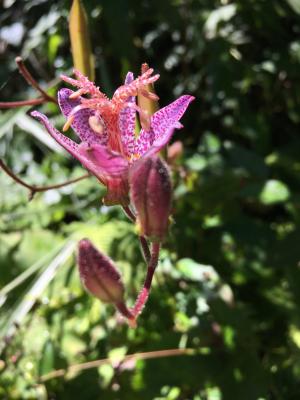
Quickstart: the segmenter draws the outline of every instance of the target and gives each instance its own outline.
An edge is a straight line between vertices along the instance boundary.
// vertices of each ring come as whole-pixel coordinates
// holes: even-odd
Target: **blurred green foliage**
[[[300,271],[299,266],[300,174],[300,90],[300,9],[298,0],[151,0],[85,0],[96,58],[96,81],[108,95],[119,85],[128,69],[138,73],[142,62],[146,61],[162,75],[156,87],[162,107],[183,93],[194,94],[197,98],[182,121],[186,127],[175,136],[186,144],[184,155],[174,171],[174,221],[161,258],[150,300],[135,331],[118,323],[113,309],[88,296],[79,283],[73,248],[79,238],[88,237],[118,262],[126,282],[128,300],[132,302],[143,280],[145,270],[133,227],[118,209],[101,206],[102,189],[93,177],[74,185],[40,194],[28,203],[28,192],[0,171],[0,213],[0,340],[0,399],[25,399],[220,400],[298,399],[300,387]],[[21,54],[42,85],[50,83],[52,95],[56,92],[60,72],[71,72],[72,60],[69,48],[67,19],[71,1],[4,0],[0,8],[0,100],[19,100],[35,95],[18,74],[13,59]],[[82,174],[79,164],[67,157],[21,109],[0,112],[0,156],[26,181],[40,185],[59,182]],[[109,357],[113,363],[41,382],[39,377],[61,367]],[[194,348],[194,354],[121,363],[125,354],[176,348]],[[63,121],[54,105],[44,105],[43,110],[61,126]]]

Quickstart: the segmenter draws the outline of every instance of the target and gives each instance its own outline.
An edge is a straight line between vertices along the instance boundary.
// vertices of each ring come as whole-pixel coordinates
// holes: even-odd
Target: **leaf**
[[[51,339],[48,339],[45,343],[42,350],[42,355],[41,359],[39,363],[39,376],[46,374],[54,369],[55,361],[55,352],[56,350]]]
[[[48,45],[48,58],[50,63],[53,63],[55,59],[59,46],[61,45],[63,40],[61,36],[57,34],[55,34],[50,37]]]
[[[294,11],[298,14],[300,14],[300,1],[298,0],[286,0],[287,2]]]
[[[117,367],[123,360],[127,352],[127,348],[126,346],[122,346],[122,347],[115,348],[110,351],[109,350],[108,357],[113,367]]]
[[[15,119],[15,123],[23,130],[27,132],[35,137],[52,150],[58,153],[67,155],[67,152],[64,151],[61,146],[60,146],[55,142],[41,125],[25,114],[17,114],[16,118]]]
[[[260,194],[260,199],[263,204],[268,205],[276,203],[283,202],[289,199],[290,195],[290,193],[288,188],[283,182],[276,180],[271,180],[267,181]]]
[[[5,135],[12,132],[12,131],[17,119],[24,116],[26,110],[22,109],[14,108],[16,109],[11,109],[5,112],[0,112],[0,138]]]
[[[18,326],[21,325],[24,319],[31,309],[44,290],[54,277],[58,269],[64,264],[74,251],[75,246],[75,242],[69,240],[66,244],[56,257],[51,261],[47,267],[34,282],[24,297],[22,297],[13,311],[8,316],[8,321],[4,325],[4,326],[1,330],[1,337],[10,337],[14,335]],[[5,341],[1,341],[0,346],[0,353],[5,345]]]
[[[230,4],[218,8],[218,9],[212,11],[207,19],[205,24],[204,29],[206,36],[208,39],[212,39],[216,37],[217,36],[218,26],[220,22],[224,21],[228,21],[236,14],[237,8],[235,4]]]
[[[36,262],[43,257],[53,249],[61,244],[61,238],[50,230],[36,229],[26,231],[23,235],[23,239],[20,245],[18,253],[15,256],[15,260],[24,268],[29,266]]]
[[[211,280],[212,281],[217,282],[219,279],[218,275],[212,266],[208,265],[203,265],[198,263],[191,259],[187,258],[183,258],[177,262],[176,266],[182,276],[188,279],[199,281]]]
[[[19,275],[0,290],[0,307],[3,305],[6,299],[8,294],[13,290],[19,286],[36,272],[40,269],[58,252],[59,248],[61,248],[61,245],[60,245],[45,255],[41,258],[40,258],[33,264],[30,267],[26,268],[24,272]],[[1,243],[1,236],[0,238],[0,245]]]

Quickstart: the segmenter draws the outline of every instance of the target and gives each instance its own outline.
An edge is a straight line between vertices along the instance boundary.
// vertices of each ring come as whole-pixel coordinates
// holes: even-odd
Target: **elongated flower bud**
[[[169,171],[164,161],[159,156],[152,156],[141,159],[132,166],[130,172],[130,188],[131,200],[137,212],[137,218],[141,230],[141,234],[146,236],[153,241],[161,241],[165,235],[167,231],[171,205],[172,189]]]
[[[120,273],[116,268],[112,261],[106,256],[99,252],[88,239],[84,239],[79,242],[78,262],[79,266],[80,279],[87,291],[104,302],[117,304],[118,303],[123,302],[124,288]]]
[[[153,84],[148,84],[142,89],[138,90],[138,94],[137,98],[138,102],[138,105],[143,112],[140,115],[140,122],[143,129],[149,132],[150,126],[150,117],[159,109],[158,98],[155,93],[154,86]],[[149,68],[148,64],[144,63],[141,68],[141,74],[145,73]]]
[[[94,58],[91,49],[90,37],[89,33],[87,16],[83,5],[81,0],[73,0],[72,6],[70,12],[69,29],[72,51],[74,67],[80,71],[83,75],[88,76],[90,80],[94,80]]]

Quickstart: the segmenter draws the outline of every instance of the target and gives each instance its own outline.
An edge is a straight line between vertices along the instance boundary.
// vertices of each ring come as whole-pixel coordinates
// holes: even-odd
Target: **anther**
[[[72,93],[69,97],[69,99],[76,99],[82,95],[83,93],[84,95],[84,90],[82,89],[80,89]]]
[[[75,116],[73,115],[69,117],[64,125],[62,131],[63,129],[63,132],[67,131],[70,127],[71,125],[74,121]]]
[[[97,116],[93,115],[94,116],[90,116],[88,121],[90,126],[92,130],[101,135],[104,131],[104,125],[100,119]]]

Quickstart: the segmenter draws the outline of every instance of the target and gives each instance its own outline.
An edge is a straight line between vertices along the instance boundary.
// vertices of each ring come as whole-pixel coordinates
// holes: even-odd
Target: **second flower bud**
[[[135,163],[131,169],[130,174],[130,189],[131,201],[137,213],[137,221],[140,227],[141,234],[146,236],[153,241],[161,241],[164,237],[168,228],[168,222],[171,209],[172,188],[169,170],[164,161],[159,156],[149,156]]]

